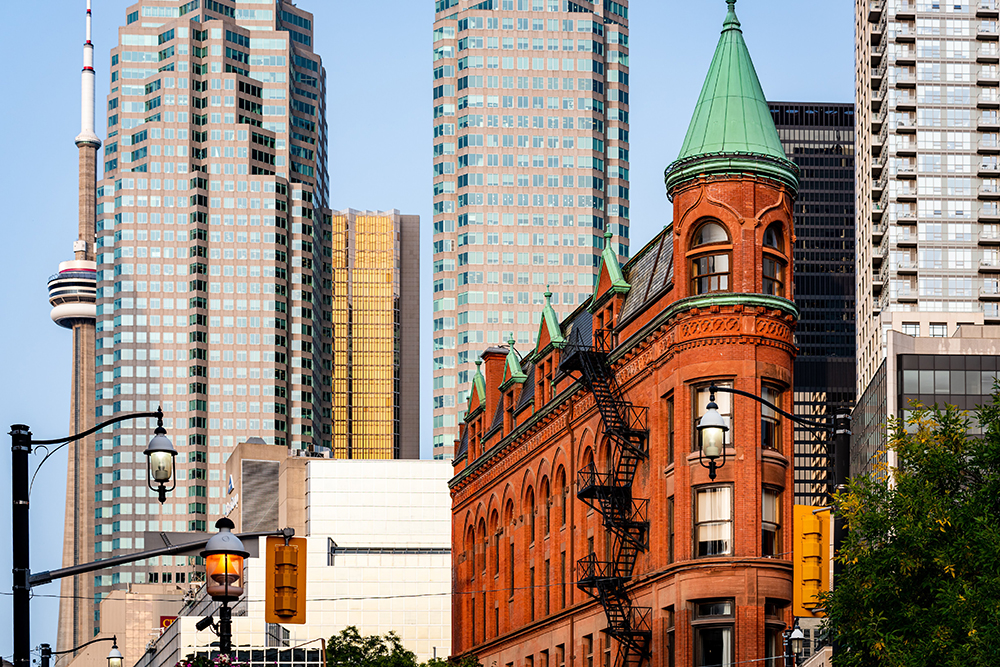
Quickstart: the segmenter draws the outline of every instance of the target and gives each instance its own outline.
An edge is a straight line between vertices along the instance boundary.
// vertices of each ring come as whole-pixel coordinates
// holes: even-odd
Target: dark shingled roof
[[[672,228],[667,227],[623,268],[623,272],[631,287],[627,295],[618,320],[619,324],[625,322],[642,311],[644,307],[672,285],[674,274],[673,261],[674,257]]]
[[[518,402],[515,408],[515,413],[529,403],[533,397],[534,385],[534,379],[535,365],[532,363],[525,363],[522,368],[526,376],[525,381],[521,384],[522,388]]]
[[[503,400],[498,400],[497,405],[492,423],[486,432],[487,434],[492,433],[495,428],[499,428],[503,422]]]
[[[464,427],[461,431],[461,437],[459,446],[458,450],[455,455],[455,459],[459,459],[468,453],[468,429]]]
[[[590,348],[593,344],[593,318],[592,313],[584,307],[579,309],[563,327],[565,331],[564,336],[567,342],[564,354],[560,358],[560,370],[575,356],[575,348]]]

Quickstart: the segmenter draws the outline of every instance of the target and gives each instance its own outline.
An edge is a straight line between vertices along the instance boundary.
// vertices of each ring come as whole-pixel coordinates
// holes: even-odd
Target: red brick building
[[[781,632],[792,622],[792,424],[750,399],[719,392],[715,399],[729,424],[724,463],[713,481],[700,458],[696,425],[709,401],[708,385],[729,386],[759,395],[786,409],[791,405],[796,312],[791,293],[792,210],[798,181],[796,167],[785,158],[730,0],[723,32],[679,158],[666,171],[666,186],[674,208],[673,222],[622,268],[610,247],[604,250],[598,284],[591,299],[562,323],[546,303],[535,349],[523,355],[511,346],[487,348],[477,371],[451,481],[453,500],[453,652],[476,654],[486,667],[551,667],[607,665],[728,665],[782,655]]]

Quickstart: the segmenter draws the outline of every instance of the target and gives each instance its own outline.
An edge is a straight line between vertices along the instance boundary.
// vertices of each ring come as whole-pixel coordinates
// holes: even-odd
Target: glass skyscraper
[[[606,229],[612,233],[611,244],[623,261],[628,255],[628,3],[609,0],[437,0],[434,26],[433,101],[434,236],[433,263],[433,450],[435,458],[451,458],[479,353],[486,345],[506,343],[512,337],[522,353],[533,349],[547,290],[561,318],[590,296]]]

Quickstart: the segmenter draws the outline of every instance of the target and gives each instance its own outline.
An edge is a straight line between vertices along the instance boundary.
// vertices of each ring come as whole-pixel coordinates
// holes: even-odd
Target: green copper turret
[[[740,23],[735,12],[735,0],[727,0],[728,11],[717,47],[678,158],[665,172],[667,192],[670,197],[677,186],[701,175],[747,173],[756,173],[782,182],[798,191],[798,169],[785,155],[765,97],[744,39]]]

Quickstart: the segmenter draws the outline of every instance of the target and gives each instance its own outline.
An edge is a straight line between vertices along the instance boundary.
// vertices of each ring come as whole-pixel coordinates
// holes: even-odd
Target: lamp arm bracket
[[[132,419],[147,417],[156,417],[162,426],[163,415],[162,410],[158,408],[155,412],[145,412],[131,413],[119,416],[101,423],[83,432],[61,438],[46,440],[32,440],[31,445],[51,445],[58,444],[63,445],[73,441],[81,439],[90,435],[110,425]]]
[[[109,638],[108,637],[95,639],[74,648],[60,651],[49,651],[53,655],[60,655],[72,653],[96,643],[110,641],[117,645],[116,636]]]
[[[740,395],[754,400],[767,406],[781,415],[798,424],[818,431],[822,430],[824,431],[830,428],[829,424],[821,421],[806,419],[783,410],[772,403],[754,394],[745,391],[727,387],[720,387],[712,385],[709,388],[710,393],[722,392]]]

